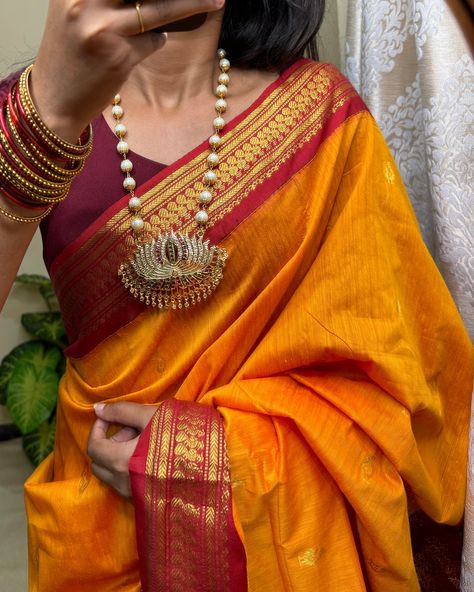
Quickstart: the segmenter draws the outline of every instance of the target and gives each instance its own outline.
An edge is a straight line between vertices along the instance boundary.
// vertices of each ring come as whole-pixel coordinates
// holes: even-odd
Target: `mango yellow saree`
[[[282,74],[251,108],[229,124],[222,150],[218,196],[211,206],[208,238],[226,248],[229,256],[221,284],[208,300],[189,309],[162,311],[147,307],[125,290],[116,271],[132,250],[125,194],[90,212],[86,190],[70,199],[79,209],[56,211],[45,231],[46,250],[55,232],[73,225],[76,216],[94,216],[88,225],[62,243],[49,264],[70,339],[67,371],[60,385],[56,449],[25,484],[29,528],[30,592],[228,591],[275,592],[415,592],[420,590],[412,556],[408,514],[418,507],[434,520],[455,525],[463,515],[469,406],[472,385],[470,344],[449,294],[422,241],[400,177],[372,117],[347,81],[331,66],[302,60]],[[162,405],[141,437],[130,466],[135,498],[133,506],[92,476],[85,446],[94,417],[93,403],[121,400]],[[206,142],[176,163],[156,172],[138,187],[150,227],[191,232],[195,197],[202,175],[207,146]],[[100,162],[100,146],[92,157]]]

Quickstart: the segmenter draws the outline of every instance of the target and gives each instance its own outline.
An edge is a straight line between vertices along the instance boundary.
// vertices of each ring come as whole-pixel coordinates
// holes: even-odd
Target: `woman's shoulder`
[[[316,61],[302,57],[281,73],[279,89],[282,97],[291,95],[298,104],[304,101],[320,103],[326,109],[334,109],[343,102],[354,100],[361,102],[362,100],[354,87],[341,71],[332,63]]]
[[[320,77],[327,77],[334,81],[344,80],[347,81],[347,79],[337,66],[328,62],[318,61],[308,58],[300,58],[287,68],[283,73],[284,76],[288,76],[297,71],[306,72],[311,77],[317,78]]]
[[[330,63],[315,61],[310,59],[302,58],[296,62],[281,74],[280,83],[277,90],[280,102],[285,104],[291,110],[285,109],[285,115],[301,111],[304,125],[311,122],[318,126],[324,121],[341,119],[342,114],[347,117],[358,112],[368,112],[368,108],[351,83],[337,67]]]
[[[357,92],[345,75],[332,63],[316,61],[308,58],[301,58],[283,72],[281,76],[282,80],[290,86],[297,84],[302,88],[307,88],[313,92],[310,94],[323,93],[333,93],[338,89],[354,96],[358,96]]]

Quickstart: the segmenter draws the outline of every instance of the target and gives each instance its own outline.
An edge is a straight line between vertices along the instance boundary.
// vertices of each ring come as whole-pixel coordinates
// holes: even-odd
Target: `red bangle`
[[[0,124],[1,132],[6,139],[10,150],[8,150],[6,145],[0,141],[0,152],[3,156],[6,162],[10,164],[13,168],[21,168],[15,158],[22,162],[27,172],[23,171],[23,175],[28,179],[35,183],[38,179],[47,183],[57,183],[66,182],[66,180],[57,177],[59,176],[53,177],[45,171],[38,168],[24,156],[22,151],[18,147],[9,133],[10,127],[5,120],[3,110],[0,106]],[[45,186],[40,182],[39,186]],[[10,153],[13,152],[14,156]]]
[[[45,171],[43,171],[36,166],[26,158],[22,151],[17,145],[15,141],[11,136],[10,127],[5,118],[4,110],[8,109],[17,133],[22,137],[18,129],[19,122],[16,114],[12,108],[12,100],[9,92],[7,100],[0,108],[0,126],[8,141],[11,147],[16,147],[15,153],[21,161],[39,175],[45,175]],[[51,176],[47,180],[54,180]]]
[[[15,126],[17,132],[27,147],[38,155],[41,155],[40,160],[47,158],[57,163],[58,168],[68,171],[75,172],[79,172],[82,167],[81,161],[71,158],[67,158],[57,154],[51,150],[48,146],[44,144],[38,139],[33,130],[29,128],[27,120],[23,116],[19,117],[14,104],[12,95],[14,91],[22,113],[24,113],[19,96],[18,84],[12,90],[9,97],[9,111]],[[82,135],[87,134],[88,138],[90,135],[90,130],[86,129]]]
[[[0,106],[0,128],[5,136],[10,147],[14,152],[15,154],[24,165],[39,176],[45,176],[45,172],[40,170],[32,163],[28,161],[11,136],[10,131],[10,127],[5,120],[4,113],[5,104]],[[11,165],[16,166],[16,164],[0,142],[0,150],[4,156],[4,157]],[[46,180],[52,181],[56,180],[48,176]]]
[[[8,111],[9,115],[12,120],[12,124],[7,121],[5,123],[10,131],[13,123],[15,130],[25,145],[25,149],[29,152],[33,152],[36,156],[31,154],[32,158],[36,158],[36,160],[42,160],[46,158],[45,152],[48,152],[47,148],[39,144],[23,127],[13,104],[12,93],[8,94]],[[58,164],[57,166],[58,170],[54,173],[56,176],[49,174],[43,170],[36,169],[35,172],[46,177],[49,181],[57,181],[62,172],[62,167]],[[63,169],[74,172],[79,171],[81,167],[80,161],[68,161]],[[27,160],[25,164],[30,167],[34,167],[33,163],[32,163]],[[45,165],[52,165],[46,161]]]

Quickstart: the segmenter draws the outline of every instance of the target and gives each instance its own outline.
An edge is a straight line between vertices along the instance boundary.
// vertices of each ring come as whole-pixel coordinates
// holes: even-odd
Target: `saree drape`
[[[474,170],[472,164],[474,157],[473,131],[474,107],[472,92],[474,81],[474,62],[472,56],[474,45],[474,22],[467,3],[460,0],[409,0],[382,2],[375,0],[357,0],[349,4],[346,53],[346,73],[369,107],[380,127],[395,159],[414,207],[427,245],[451,291],[472,339],[474,335]],[[474,592],[474,406],[471,422],[471,455],[466,505],[463,592]]]
[[[92,477],[85,451],[95,402],[123,400],[170,405],[169,399],[194,409],[206,406],[218,411],[227,451],[217,456],[215,484],[231,479],[232,520],[224,518],[245,549],[248,591],[413,592],[420,590],[410,549],[409,512],[419,507],[434,520],[456,524],[463,512],[472,367],[470,343],[449,293],[423,243],[397,169],[370,114],[350,84],[334,67],[302,60],[284,73],[248,110],[229,124],[221,154],[219,195],[211,207],[209,238],[227,248],[229,258],[221,285],[207,302],[191,309],[165,312],[146,308],[123,289],[116,269],[131,250],[125,195],[98,214],[95,221],[57,255],[50,268],[71,341],[67,371],[60,385],[56,449],[27,482],[31,591],[138,591],[140,587],[134,508]],[[140,186],[146,221],[163,230],[191,231],[194,200],[204,170],[205,143]],[[174,477],[163,445],[156,466],[148,466],[148,477],[163,479],[169,493],[155,496],[157,507],[165,499],[176,509],[183,505],[180,476]],[[171,524],[157,524],[157,536],[167,535],[184,556],[198,542],[186,540],[186,522],[178,511],[177,543]],[[201,590],[178,578],[154,581],[149,590]],[[142,435],[145,452],[156,445],[146,439],[166,433],[163,418]],[[164,556],[141,557],[151,571],[168,574]],[[211,546],[201,556],[214,562],[220,540],[202,535]],[[190,457],[179,469],[192,475],[198,461]],[[137,512],[146,511],[149,498],[138,492]],[[199,438],[185,427],[190,416],[183,410],[183,438]],[[211,446],[205,445],[198,464],[211,458]],[[206,500],[213,480],[209,476],[202,485]]]

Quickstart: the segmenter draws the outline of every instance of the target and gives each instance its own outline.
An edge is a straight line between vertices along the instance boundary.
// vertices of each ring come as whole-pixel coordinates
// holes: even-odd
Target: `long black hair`
[[[227,0],[223,20],[220,45],[226,48],[234,66],[272,71],[280,71],[305,54],[317,59],[315,37],[322,23],[325,4],[324,0]]]

